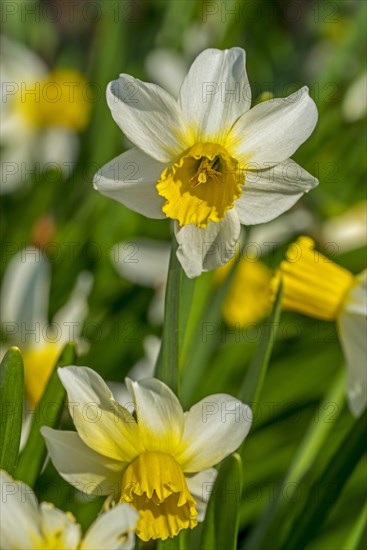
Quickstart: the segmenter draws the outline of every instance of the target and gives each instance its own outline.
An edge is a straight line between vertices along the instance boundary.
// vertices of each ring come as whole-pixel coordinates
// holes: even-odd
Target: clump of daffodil
[[[70,170],[70,165],[75,160],[78,147],[77,133],[83,130],[89,121],[92,104],[88,96],[88,84],[83,74],[74,69],[56,68],[50,71],[41,58],[21,44],[2,36],[0,41],[2,66],[1,77],[1,107],[2,127],[1,138],[3,173],[1,189],[2,193],[12,192],[21,185],[35,162],[57,163],[61,169]]]
[[[350,409],[354,415],[359,416],[366,406],[367,392],[366,354],[367,350],[366,338],[367,330],[367,305],[366,301],[367,271],[355,275],[315,250],[315,244],[312,239],[302,236],[287,249],[287,260],[282,262],[274,282],[275,286],[280,276],[283,284],[282,301],[283,309],[298,312],[318,319],[336,322],[342,347],[345,355],[347,366],[347,392]]]
[[[234,325],[238,324],[242,326],[259,322],[271,313],[272,305],[272,291],[271,286],[272,274],[269,268],[262,262],[253,257],[235,257],[231,261],[217,270],[215,274],[215,282],[221,282],[229,273],[233,266],[235,270],[231,284],[223,304],[223,316],[226,322],[230,325]],[[238,263],[235,267],[232,265]]]
[[[59,431],[44,427],[42,431],[53,463],[61,476],[84,492],[109,495],[117,501],[131,504],[141,515],[135,532],[142,540],[163,539],[174,536],[183,529],[192,528],[203,518],[208,494],[216,475],[215,465],[241,445],[250,428],[252,417],[250,408],[230,395],[220,394],[209,396],[184,413],[177,397],[163,382],[151,377],[137,382],[126,379],[127,388],[130,394],[130,403],[121,404],[114,399],[111,392],[101,377],[90,368],[70,366],[59,370],[59,376],[67,392],[70,410],[77,432]],[[85,410],[94,405],[93,422],[89,421],[92,411]]]
[[[1,529],[0,540],[2,549],[11,550],[25,549],[31,550],[108,550],[112,548],[116,550],[129,550],[134,548],[134,533],[138,517],[136,511],[127,504],[122,504],[99,516],[84,535],[74,516],[69,512],[64,512],[45,502],[38,504],[36,497],[31,488],[23,482],[14,480],[6,471],[0,470],[1,498]]]
[[[124,153],[103,167],[95,176],[94,185],[100,192],[121,202],[130,208],[150,218],[169,218],[174,220],[175,235],[179,245],[177,256],[187,275],[192,278],[225,263],[233,256],[241,225],[268,222],[290,208],[303,194],[317,185],[317,180],[289,158],[311,134],[317,122],[317,110],[305,87],[285,99],[277,98],[262,102],[251,109],[251,94],[245,66],[245,51],[239,47],[226,50],[208,49],[202,52],[193,63],[181,87],[178,100],[157,85],[146,83],[125,74],[109,84],[107,91],[107,100],[113,117],[127,137],[137,147]]]

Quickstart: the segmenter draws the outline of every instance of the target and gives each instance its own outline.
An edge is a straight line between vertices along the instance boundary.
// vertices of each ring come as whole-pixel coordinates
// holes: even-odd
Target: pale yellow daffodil
[[[108,495],[117,501],[132,504],[140,514],[136,532],[142,540],[163,539],[175,536],[180,530],[194,527],[204,517],[206,502],[216,475],[215,465],[239,447],[250,429],[252,417],[249,407],[230,395],[222,394],[211,395],[194,405],[188,412],[184,413],[177,397],[163,382],[151,377],[137,382],[126,379],[127,388],[130,394],[129,403],[118,403],[101,377],[90,368],[69,366],[59,370],[59,376],[67,392],[70,412],[78,432],[61,431],[48,428],[42,429],[51,458],[60,475],[83,492]]]

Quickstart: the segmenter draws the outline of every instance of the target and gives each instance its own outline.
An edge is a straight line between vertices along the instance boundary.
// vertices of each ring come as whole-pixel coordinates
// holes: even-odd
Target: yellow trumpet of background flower
[[[262,262],[253,258],[241,258],[237,260],[235,255],[231,261],[216,270],[214,278],[214,282],[220,282],[226,277],[236,261],[238,261],[233,278],[228,292],[223,304],[223,316],[226,322],[230,325],[240,324],[242,326],[259,322],[270,314],[272,307],[272,299],[271,284],[272,274],[269,268]]]
[[[347,392],[350,409],[354,415],[359,416],[366,406],[367,390],[366,354],[367,350],[366,338],[367,330],[367,307],[366,300],[367,270],[356,276],[315,250],[315,242],[308,237],[302,236],[287,249],[287,260],[282,262],[273,282],[275,287],[281,277],[283,284],[282,307],[286,310],[295,311],[321,320],[336,321],[341,343],[346,358],[347,368]]]

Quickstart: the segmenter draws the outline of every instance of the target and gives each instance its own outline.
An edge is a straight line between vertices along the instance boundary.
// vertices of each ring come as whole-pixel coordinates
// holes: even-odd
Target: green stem
[[[166,384],[178,395],[179,391],[179,359],[183,346],[186,325],[191,305],[195,281],[187,278],[178,260],[176,253],[178,245],[174,237],[172,243],[165,298],[165,310],[162,341],[160,352],[157,362],[155,376]]]

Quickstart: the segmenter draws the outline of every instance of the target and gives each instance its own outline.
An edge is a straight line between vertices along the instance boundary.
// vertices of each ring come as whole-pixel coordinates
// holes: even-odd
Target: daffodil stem
[[[166,384],[178,395],[179,389],[179,358],[182,351],[185,334],[185,329],[191,305],[194,288],[194,281],[187,278],[180,264],[176,254],[178,245],[173,237],[169,266],[165,299],[165,310],[162,341],[161,347],[156,367],[155,376]]]

